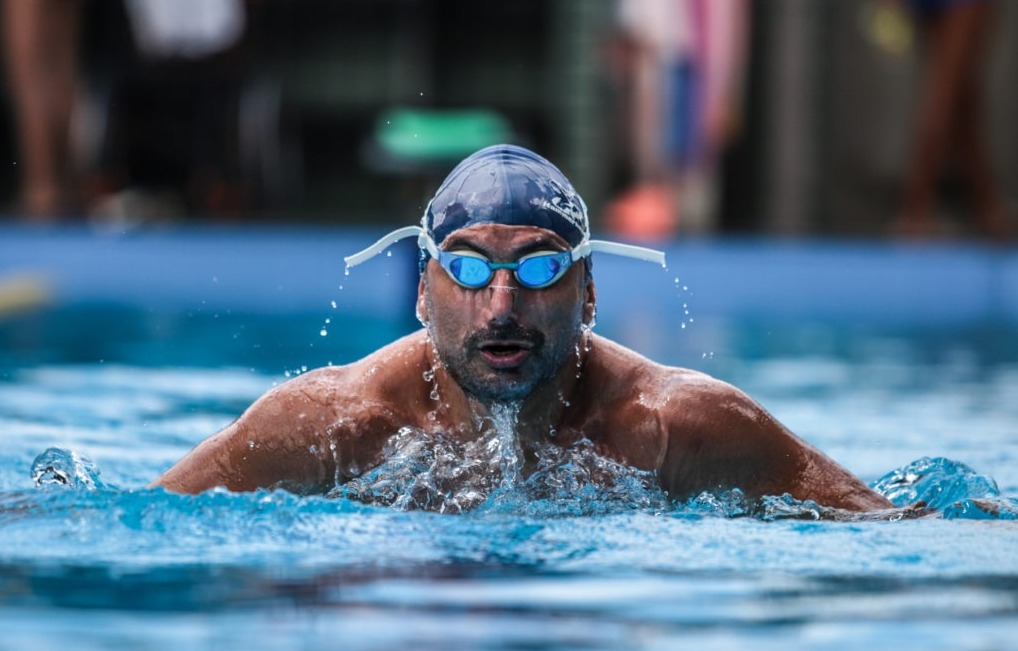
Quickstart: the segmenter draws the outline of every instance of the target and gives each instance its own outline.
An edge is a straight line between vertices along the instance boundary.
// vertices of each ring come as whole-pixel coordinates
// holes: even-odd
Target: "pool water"
[[[566,491],[521,500],[522,493],[492,489],[458,515],[380,505],[370,481],[328,497],[299,497],[284,492],[179,496],[144,487],[194,445],[229,422],[265,389],[319,364],[343,363],[414,326],[338,319],[322,337],[322,315],[167,314],[115,307],[50,310],[0,320],[0,649],[1013,649],[1018,632],[1018,332],[1005,326],[950,331],[878,331],[815,324],[694,324],[666,348],[641,350],[660,360],[694,367],[734,382],[761,402],[789,427],[903,505],[922,498],[937,507],[932,515],[905,519],[835,519],[821,509],[776,497],[764,504],[748,504],[736,494],[709,496],[674,505],[635,482],[612,493],[581,483],[575,496]],[[607,321],[598,326],[603,335],[631,336]],[[574,490],[578,475],[555,475]]]

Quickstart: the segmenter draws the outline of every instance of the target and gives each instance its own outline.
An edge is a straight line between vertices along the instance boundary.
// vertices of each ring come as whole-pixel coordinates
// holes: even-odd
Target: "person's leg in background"
[[[79,0],[6,0],[3,4],[3,33],[9,81],[14,108],[20,154],[17,162],[21,177],[21,207],[29,219],[44,220],[56,217],[71,209],[75,198],[71,166],[70,125],[76,88],[81,4]]]
[[[983,71],[995,13],[995,3],[984,0],[948,3],[921,19],[927,38],[923,89],[921,94],[914,143],[906,182],[900,226],[906,235],[922,236],[934,233],[939,176],[956,146],[961,170],[971,190],[979,227],[987,235],[1002,235],[1005,231],[1004,203],[996,186],[990,154],[983,130]]]

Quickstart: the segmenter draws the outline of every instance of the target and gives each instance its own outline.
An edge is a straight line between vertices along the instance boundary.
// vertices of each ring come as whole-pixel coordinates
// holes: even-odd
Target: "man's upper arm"
[[[260,398],[239,418],[218,433],[201,443],[152,484],[174,492],[197,493],[219,485],[233,491],[248,491],[264,488],[282,487],[299,492],[316,491],[329,484],[334,474],[334,465],[330,465],[328,432],[331,416],[319,402],[312,400],[297,387],[297,383],[289,383],[276,388]]]
[[[789,494],[799,500],[812,500],[822,505],[855,510],[873,510],[891,507],[889,503],[829,457],[793,434],[757,403],[740,391],[722,382],[706,380],[697,383],[692,391],[687,390],[680,404],[685,407],[672,415],[668,446],[661,473],[663,485],[677,498],[690,497],[702,492],[738,488],[752,496]]]

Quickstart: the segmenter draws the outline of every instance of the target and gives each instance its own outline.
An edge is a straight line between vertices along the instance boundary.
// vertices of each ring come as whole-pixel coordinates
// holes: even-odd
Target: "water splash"
[[[793,519],[804,520],[892,520],[936,516],[946,519],[987,519],[1018,520],[1018,500],[1001,497],[997,484],[991,477],[977,473],[965,464],[942,457],[934,458],[924,457],[888,473],[871,485],[874,490],[888,499],[898,508],[880,512],[858,514],[822,506],[810,500],[801,501],[787,495],[752,498],[737,489],[715,493],[705,492],[678,506],[676,513],[684,515],[711,515],[731,518],[750,517],[766,521]]]
[[[896,505],[902,507],[922,502],[932,509],[943,510],[964,499],[995,499],[1000,497],[1000,491],[994,479],[978,473],[963,463],[942,457],[924,457],[890,472],[875,482],[872,488],[886,497]]]
[[[443,513],[459,513],[473,508],[482,502],[501,480],[500,460],[484,454],[484,440],[464,442],[405,426],[388,441],[383,454],[386,460],[377,467],[333,490],[330,496],[347,498],[368,504],[387,506],[405,510],[427,510]]]
[[[517,488],[522,471],[523,461],[523,456],[517,432],[518,417],[520,408],[520,403],[497,403],[492,407],[490,421],[494,435],[488,445],[488,452],[499,459],[499,466],[502,478],[500,489],[504,492],[510,492]]]
[[[474,508],[489,498],[509,501],[519,488],[523,459],[516,433],[519,404],[496,404],[486,419],[488,432],[484,437],[466,442],[453,438],[408,427],[403,428],[388,442],[383,454],[386,460],[379,466],[334,490],[333,494],[371,504],[384,505],[406,510],[428,510],[443,513],[460,513]]]
[[[90,458],[77,452],[54,447],[46,450],[35,458],[31,470],[31,477],[35,486],[39,488],[64,487],[77,490],[96,491],[107,487],[100,477],[100,470]]]
[[[447,513],[505,513],[539,517],[603,515],[635,510],[667,512],[674,517],[752,518],[764,521],[793,520],[835,520],[842,521],[893,520],[920,517],[951,519],[1018,520],[1018,499],[1001,496],[995,481],[959,462],[944,458],[925,457],[890,472],[871,486],[900,508],[874,513],[850,513],[786,495],[751,498],[738,489],[703,493],[682,502],[672,501],[658,486],[656,473],[639,470],[599,454],[593,442],[584,438],[567,447],[544,441],[528,447],[525,456],[515,434],[517,408],[505,404],[490,419],[492,426],[487,436],[466,442],[451,436],[405,427],[390,439],[384,452],[387,461],[343,485],[337,469],[336,488],[327,496],[369,505]],[[40,489],[60,488],[88,493],[118,492],[117,488],[102,481],[99,468],[89,457],[71,450],[51,447],[36,457],[31,468],[31,480]],[[331,453],[336,457],[335,443],[330,444]]]
[[[658,487],[655,473],[637,470],[598,454],[593,443],[584,439],[566,448],[544,441],[528,446],[526,456],[515,433],[518,409],[515,405],[503,405],[492,411],[489,434],[467,443],[453,437],[412,428],[403,428],[389,441],[384,454],[387,460],[379,466],[335,489],[331,496],[408,510],[428,510],[443,513],[508,513],[542,517],[604,514],[635,509],[663,510],[669,507],[669,499]]]

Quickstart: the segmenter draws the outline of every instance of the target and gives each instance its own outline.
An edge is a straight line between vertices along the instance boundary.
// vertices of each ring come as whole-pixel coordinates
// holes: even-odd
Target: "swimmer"
[[[298,376],[264,394],[233,423],[199,445],[152,484],[174,492],[195,493],[219,486],[235,492],[277,487],[304,494],[325,493],[383,463],[387,440],[406,426],[471,442],[490,433],[493,412],[510,403],[517,409],[516,434],[524,456],[524,475],[537,447],[549,444],[568,446],[586,439],[604,456],[656,475],[663,490],[676,500],[737,487],[751,497],[788,494],[797,499],[853,511],[889,510],[893,505],[823,453],[797,437],[748,396],[728,384],[692,370],[663,366],[591,331],[597,305],[591,254],[613,254],[664,264],[664,254],[644,248],[590,239],[586,206],[562,173],[546,159],[517,146],[497,145],[470,155],[449,174],[427,207],[420,226],[401,228],[346,261],[351,266],[361,264],[403,237],[416,236],[422,257],[416,312],[424,328],[345,366],[320,368]]]

